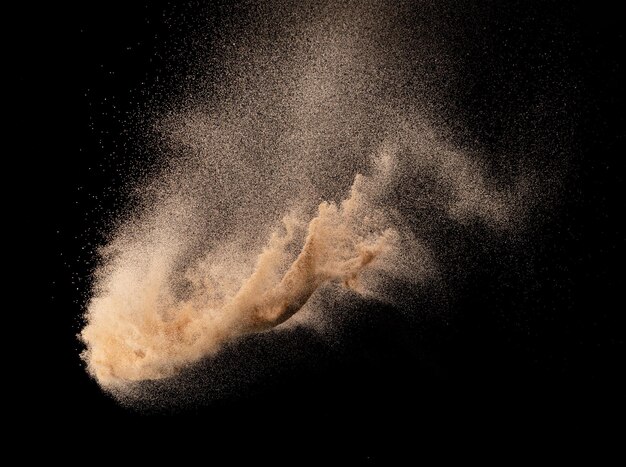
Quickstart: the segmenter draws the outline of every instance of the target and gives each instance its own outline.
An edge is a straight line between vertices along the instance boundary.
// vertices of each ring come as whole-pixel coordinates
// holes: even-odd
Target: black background
[[[623,277],[620,269],[623,238],[615,219],[623,214],[622,165],[624,129],[623,106],[623,21],[617,11],[596,2],[507,2],[507,8],[496,3],[466,2],[490,13],[481,19],[482,32],[471,35],[473,19],[460,12],[454,20],[467,29],[463,70],[471,87],[451,93],[450,101],[466,127],[487,146],[497,149],[505,122],[506,98],[527,95],[534,81],[568,78],[563,94],[572,107],[566,118],[571,158],[561,193],[536,228],[518,247],[485,255],[470,251],[463,261],[480,258],[480,264],[465,274],[441,313],[435,300],[425,296],[423,306],[431,308],[422,320],[410,321],[394,310],[373,309],[370,318],[357,321],[339,346],[330,350],[309,337],[311,353],[274,368],[273,375],[205,405],[177,412],[208,417],[211,431],[234,425],[244,427],[275,426],[288,427],[284,435],[320,424],[329,433],[358,434],[363,441],[398,428],[399,421],[413,429],[444,434],[463,419],[467,426],[486,423],[498,427],[529,426],[531,431],[577,423],[589,416],[608,427],[624,401],[623,370],[624,334],[620,323]],[[43,365],[52,377],[40,379],[43,405],[80,426],[105,416],[134,417],[144,414],[121,406],[100,391],[81,366],[76,337],[94,263],[92,246],[102,243],[108,224],[122,212],[129,199],[126,187],[147,172],[153,163],[137,117],[155,101],[163,101],[172,77],[163,54],[190,53],[185,39],[198,20],[191,15],[196,7],[154,2],[114,5],[108,2],[90,2],[82,7],[44,10],[37,25],[34,81],[44,96],[38,117],[47,122],[35,138],[44,144],[37,168],[42,175],[43,203],[34,211],[41,213],[50,242],[46,248],[45,307],[44,332],[55,348]],[[201,9],[216,22],[232,10],[204,5]],[[262,339],[249,350],[261,353]]]

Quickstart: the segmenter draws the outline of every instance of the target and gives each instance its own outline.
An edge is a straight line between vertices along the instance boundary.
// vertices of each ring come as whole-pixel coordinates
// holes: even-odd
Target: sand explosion
[[[231,57],[220,57],[232,65],[225,77],[211,88],[210,97],[199,90],[181,99],[179,108],[160,119],[160,133],[170,152],[165,170],[141,189],[145,202],[102,250],[102,261],[85,317],[86,324],[80,336],[87,349],[82,353],[90,372],[104,388],[122,388],[130,382],[171,377],[185,367],[219,351],[222,345],[244,334],[269,330],[309,306],[309,298],[322,288],[344,287],[356,294],[398,304],[397,284],[417,284],[436,269],[427,235],[433,235],[440,219],[459,225],[478,222],[493,229],[506,228],[522,195],[519,180],[506,187],[490,180],[478,159],[443,142],[414,93],[405,94],[404,75],[402,8],[393,11],[376,1],[331,12],[312,9],[305,23],[295,21],[281,38],[263,28],[239,36]]]

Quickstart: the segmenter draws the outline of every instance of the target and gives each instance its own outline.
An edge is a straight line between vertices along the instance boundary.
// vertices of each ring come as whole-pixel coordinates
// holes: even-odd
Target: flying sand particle
[[[146,205],[118,230],[103,252],[80,338],[86,347],[82,355],[89,371],[103,387],[122,390],[127,383],[172,377],[189,365],[219,351],[222,345],[243,335],[272,329],[308,306],[309,300],[321,288],[342,287],[362,296],[397,303],[401,296],[394,293],[394,283],[417,284],[437,266],[423,233],[439,219],[458,223],[479,222],[493,229],[506,229],[523,197],[521,180],[508,187],[495,188],[477,159],[441,141],[419,105],[419,97],[402,94],[402,59],[387,52],[400,42],[400,31],[390,35],[388,21],[379,21],[381,9],[394,16],[377,1],[358,6],[339,7],[333,16],[324,11],[305,25],[293,23],[295,34],[271,43],[259,31],[255,47],[242,38],[228,76],[209,106],[201,93],[181,103],[180,111],[161,120],[162,137],[172,149],[171,161],[164,172],[142,188]]]

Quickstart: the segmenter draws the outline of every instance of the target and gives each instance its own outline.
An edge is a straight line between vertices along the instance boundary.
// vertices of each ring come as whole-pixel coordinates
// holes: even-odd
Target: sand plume
[[[479,223],[494,232],[507,231],[524,208],[521,200],[528,199],[529,175],[522,172],[506,184],[490,176],[482,159],[445,141],[444,133],[429,117],[418,91],[406,94],[407,63],[427,63],[435,49],[409,47],[402,1],[396,9],[373,1],[352,2],[308,10],[306,25],[296,20],[281,28],[284,38],[264,29],[242,31],[220,59],[231,64],[222,78],[187,91],[176,108],[162,113],[156,125],[167,153],[163,171],[138,188],[144,202],[114,233],[104,249],[80,337],[86,348],[82,355],[89,371],[103,387],[123,388],[129,382],[168,378],[191,364],[218,352],[223,345],[245,334],[269,330],[306,308],[319,289],[338,287],[401,307],[403,298],[438,268],[431,245],[437,232]],[[266,11],[268,25],[280,19],[279,9]],[[405,287],[397,294],[396,284]]]

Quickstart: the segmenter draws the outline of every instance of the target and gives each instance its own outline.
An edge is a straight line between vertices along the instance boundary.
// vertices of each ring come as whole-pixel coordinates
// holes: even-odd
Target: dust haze
[[[201,86],[178,97],[179,106],[159,119],[159,134],[170,152],[163,171],[138,188],[143,202],[103,248],[80,338],[85,346],[82,356],[89,372],[104,389],[118,392],[146,380],[167,380],[200,360],[216,355],[224,345],[250,333],[272,332],[293,322],[322,331],[315,321],[323,319],[316,296],[321,293],[385,302],[402,309],[425,282],[438,274],[438,259],[431,245],[438,243],[437,228],[442,219],[460,229],[479,224],[495,235],[513,236],[525,221],[531,186],[538,186],[528,170],[504,181],[491,176],[484,157],[453,145],[447,129],[425,103],[438,93],[429,77],[420,84],[418,70],[437,58],[438,45],[407,39],[411,25],[403,20],[405,3],[371,2],[320,3],[308,8],[272,2],[260,6],[252,23],[222,39],[231,45],[227,52],[215,51],[226,71],[210,80],[211,92],[204,92]],[[407,91],[408,73],[415,82]]]

